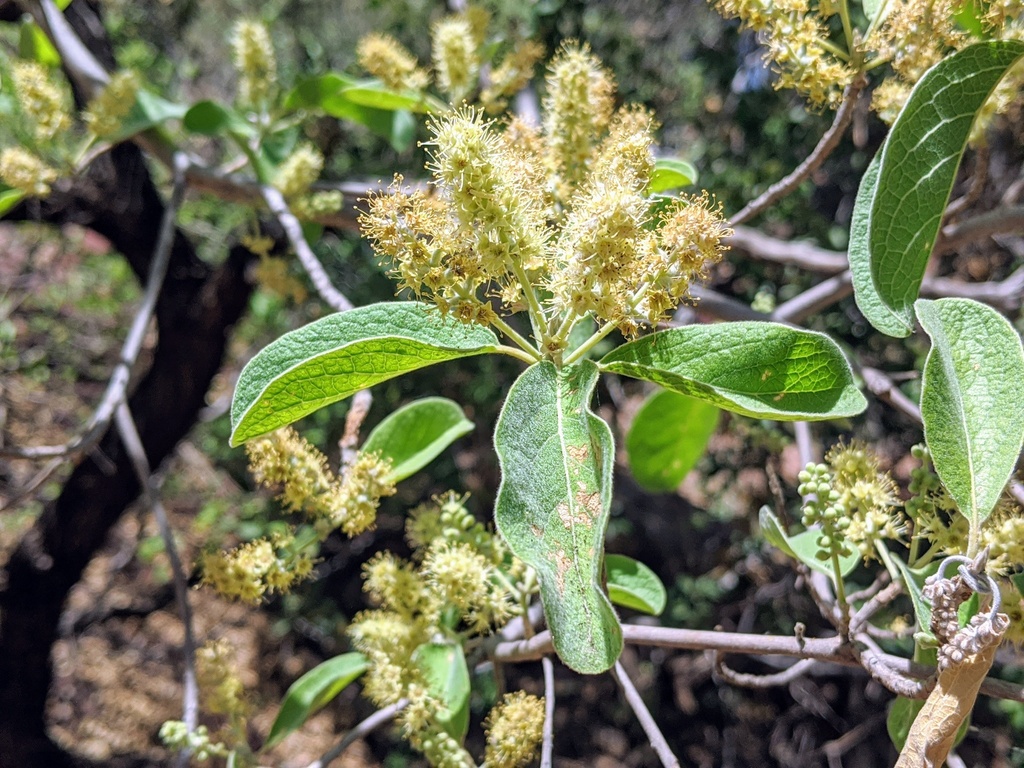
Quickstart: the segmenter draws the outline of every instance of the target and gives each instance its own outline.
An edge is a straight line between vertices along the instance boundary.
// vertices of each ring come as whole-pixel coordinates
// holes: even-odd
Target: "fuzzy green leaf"
[[[242,136],[255,136],[255,128],[241,115],[233,109],[211,100],[203,100],[191,106],[184,115],[183,122],[185,129],[193,133],[210,136],[234,134]]]
[[[328,71],[317,75],[301,79],[292,90],[288,92],[284,100],[284,107],[289,110],[302,109],[323,109],[324,101],[356,83],[356,81],[343,73],[332,71]]]
[[[487,328],[462,324],[441,316],[435,308],[416,302],[387,302],[366,306],[329,316],[283,336],[262,350],[243,369],[236,388],[231,410],[232,430],[231,444],[235,445],[293,422],[325,406],[346,398],[358,391],[408,372],[437,363],[494,351],[498,345],[497,337]]]
[[[925,579],[935,573],[940,563],[935,561],[921,568],[912,569],[900,560],[898,556],[891,554],[892,558],[896,564],[900,572],[905,590],[911,600],[914,610],[917,623],[916,641],[930,646],[938,643],[931,629],[932,611],[929,601],[924,597],[923,590]]]
[[[447,107],[431,97],[412,91],[406,91],[402,92],[391,90],[378,81],[363,81],[346,88],[343,93],[348,100],[359,105],[376,109],[389,110],[406,110],[412,112],[433,113],[446,111]]]
[[[668,190],[689,186],[696,183],[698,176],[696,168],[689,162],[673,158],[660,158],[655,161],[654,169],[648,184],[648,193],[653,194],[664,192]]]
[[[455,440],[471,431],[474,425],[465,416],[460,406],[453,401],[438,397],[422,398],[408,404],[391,413],[376,426],[367,437],[361,449],[366,452],[379,452],[383,458],[391,459],[392,468],[388,478],[390,482],[396,483],[411,476],[427,465]]]
[[[625,442],[630,468],[636,481],[649,490],[670,491],[675,489],[704,453],[707,443],[717,426],[720,413],[718,408],[705,402],[668,390],[662,390],[649,397],[635,415]]]
[[[985,305],[971,300],[950,298],[935,301],[919,300],[916,304],[917,316],[932,342],[923,372],[921,406],[925,437],[938,476],[976,532],[993,510],[1015,466],[1024,442],[1024,356],[1020,336],[1003,316]]]
[[[496,426],[495,445],[502,471],[495,512],[496,525],[516,555],[537,571],[545,612],[556,652],[567,665],[582,673],[600,673],[612,667],[623,648],[622,631],[608,598],[601,589],[601,564],[611,499],[614,447],[610,427],[588,408],[599,373],[595,364],[587,360],[561,369],[546,361],[531,365],[511,387]]]
[[[413,662],[422,674],[432,698],[442,703],[444,708],[439,708],[435,715],[438,723],[461,745],[468,730],[470,715],[470,677],[462,646],[452,643],[431,642],[419,646],[413,654]]]
[[[278,714],[272,726],[264,748],[272,747],[302,725],[313,714],[332,700],[348,685],[364,673],[369,667],[369,660],[360,653],[354,652],[337,656],[322,663],[300,677],[287,691]]]
[[[867,319],[878,329],[893,336],[907,336],[913,329],[913,309],[974,118],[1006,71],[1024,54],[1024,41],[1000,41],[974,44],[940,61],[919,80],[892,128],[881,151],[875,181],[867,173],[857,198],[849,250],[852,270],[864,272],[854,280],[858,304]]]
[[[664,610],[667,600],[667,591],[659,578],[647,565],[626,556],[609,554],[605,558],[605,567],[609,597],[614,604],[633,609],[651,615],[660,615]]]
[[[618,347],[600,361],[600,369],[654,382],[665,388],[743,415],[781,420],[818,420],[856,415],[865,409],[866,401],[854,383],[849,364],[835,343],[825,335],[778,324],[759,322],[739,322],[711,325],[695,325],[658,332]]]

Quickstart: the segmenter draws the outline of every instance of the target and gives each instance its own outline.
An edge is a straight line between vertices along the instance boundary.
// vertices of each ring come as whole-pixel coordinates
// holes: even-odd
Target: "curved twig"
[[[306,768],[326,768],[357,740],[364,737],[378,728],[394,719],[409,703],[408,699],[403,698],[394,704],[379,710],[366,718],[350,730],[337,745],[326,752],[318,759],[310,763]]]
[[[544,680],[545,696],[545,716],[542,734],[542,743],[540,763],[540,768],[552,768],[553,764],[554,719],[555,709],[555,696],[553,664],[550,658],[546,656],[541,660]]]
[[[788,175],[771,186],[737,213],[729,219],[732,224],[742,223],[754,217],[794,190],[798,185],[812,174],[836,148],[854,116],[856,103],[868,80],[862,75],[858,75],[845,89],[840,106],[830,127],[824,134],[810,154]]]
[[[786,685],[804,674],[819,662],[813,659],[802,659],[780,672],[768,674],[755,674],[738,672],[727,666],[724,659],[725,654],[720,651],[714,651],[713,656],[715,673],[726,682],[736,686],[754,689],[764,689]]]

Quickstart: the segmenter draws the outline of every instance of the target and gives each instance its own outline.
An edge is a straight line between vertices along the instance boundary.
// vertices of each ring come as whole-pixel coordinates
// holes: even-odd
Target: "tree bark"
[[[58,622],[68,594],[129,504],[139,496],[139,486],[116,430],[109,430],[92,452],[76,466],[57,499],[48,505],[0,571],[0,768],[58,768],[73,762],[46,734],[45,706],[52,679],[51,649],[58,636]],[[194,424],[211,381],[221,365],[228,332],[245,309],[250,291],[243,274],[250,255],[243,247],[233,248],[223,265],[215,269],[200,261],[187,239],[178,233],[156,311],[158,341],[150,368],[129,400],[148,456],[154,468],[164,460]],[[30,201],[13,214],[17,217],[82,224],[107,237],[142,279],[148,271],[164,207],[137,147],[123,144],[99,160],[75,183],[44,201]]]

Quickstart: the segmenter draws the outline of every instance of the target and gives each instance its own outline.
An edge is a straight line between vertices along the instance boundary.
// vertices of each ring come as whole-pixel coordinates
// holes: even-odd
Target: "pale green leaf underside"
[[[786,533],[776,515],[767,506],[763,506],[759,513],[759,524],[766,541],[787,555],[824,574],[834,581],[835,575],[831,559],[822,560],[817,555],[819,548],[817,542],[820,532],[816,527],[791,536]],[[853,571],[860,561],[860,555],[854,549],[850,554],[839,558],[840,575],[844,577]]]
[[[467,325],[443,317],[427,305],[415,302],[389,302],[370,305],[329,316],[283,336],[259,352],[244,368],[237,384],[231,411],[233,431],[230,444],[235,445],[293,422],[325,406],[348,397],[358,391],[402,374],[440,362],[494,351],[499,342],[489,328]]]
[[[625,440],[629,464],[634,477],[645,488],[658,491],[673,491],[704,453],[708,441],[716,429],[720,414],[718,408],[703,401],[668,390],[662,390],[649,397],[636,414]]]
[[[465,416],[460,406],[452,400],[438,397],[428,397],[409,403],[390,414],[373,429],[364,441],[361,450],[370,453],[379,453],[382,457],[390,460],[392,465],[388,478],[390,482],[399,482],[417,472],[428,464],[455,440],[471,431],[474,425]]]
[[[1024,53],[1024,41],[1001,41],[974,44],[941,61],[926,73],[916,85],[882,147],[876,184],[866,177],[867,184],[858,195],[854,226],[851,235],[851,269],[863,269],[863,254],[855,257],[853,253],[867,251],[871,281],[876,296],[857,301],[868,320],[883,332],[904,337],[913,330],[913,308],[974,118],[1002,76]],[[854,284],[862,289],[869,279],[862,275]],[[865,228],[863,207],[871,202]],[[855,222],[860,219],[859,232]]]
[[[441,704],[434,715],[437,721],[458,743],[462,743],[468,730],[470,713],[469,703],[471,686],[468,668],[462,646],[454,643],[429,642],[419,646],[413,654],[413,662],[422,675],[431,696]]]
[[[609,426],[590,411],[589,405],[599,369],[589,360],[560,370],[547,360],[530,366],[511,387],[496,426],[495,445],[503,475],[495,510],[496,525],[516,555],[537,571],[546,616],[556,652],[565,664],[582,673],[599,673],[611,668],[624,647],[621,629],[608,598],[601,589],[601,564],[611,499],[614,446]]]
[[[608,554],[605,558],[605,567],[609,596],[613,603],[652,615],[660,615],[664,610],[667,600],[667,592],[659,577],[646,565],[627,556]]]
[[[938,476],[974,529],[978,527],[993,510],[1015,466],[1024,441],[1024,353],[1019,335],[1004,317],[991,308],[969,299],[918,300],[917,315],[933,344],[924,365],[921,406],[925,437]]]
[[[602,370],[647,380],[674,391],[746,416],[784,420],[816,420],[852,416],[864,410],[866,401],[854,383],[849,364],[835,343],[825,335],[778,324],[758,322],[738,322],[712,325],[696,325],[662,331],[620,346],[604,357],[599,364]]]
[[[367,658],[360,653],[353,652],[334,657],[322,663],[306,673],[290,686],[284,697],[280,710],[272,726],[265,746],[269,747],[279,742],[300,726],[313,714],[328,703],[348,685],[364,673],[370,667]]]

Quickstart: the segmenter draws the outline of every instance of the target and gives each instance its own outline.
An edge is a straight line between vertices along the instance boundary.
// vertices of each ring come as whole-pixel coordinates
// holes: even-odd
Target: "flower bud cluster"
[[[841,442],[830,450],[825,459],[832,472],[832,485],[839,495],[839,502],[850,522],[845,531],[845,538],[857,547],[862,557],[866,560],[877,556],[877,545],[880,541],[898,539],[904,532],[904,526],[897,515],[898,502],[895,484],[890,475],[881,470],[879,457],[860,441],[854,441],[847,445]]]
[[[821,529],[817,541],[819,551],[815,554],[818,559],[825,561],[834,556],[849,556],[852,552],[844,533],[850,528],[851,522],[841,501],[841,495],[833,486],[833,477],[827,465],[810,463],[797,475],[800,482],[798,491],[805,500],[802,510],[802,524],[808,528],[817,526]]]
[[[205,725],[199,725],[190,734],[186,722],[174,720],[163,722],[159,731],[159,738],[168,749],[176,751],[188,751],[193,759],[199,762],[205,762],[212,758],[226,758],[229,750],[222,743],[212,742],[208,729]]]
[[[235,68],[239,75],[238,92],[239,100],[243,105],[264,109],[276,84],[277,74],[276,57],[268,28],[263,23],[251,20],[241,20],[234,26],[231,37],[231,45]]]
[[[362,38],[357,45],[356,55],[358,64],[373,76],[379,78],[387,88],[399,91],[409,90],[421,92],[429,83],[429,74],[419,67],[417,60],[400,42],[390,35],[373,33]]]
[[[29,120],[37,141],[41,143],[50,142],[60,134],[70,129],[72,120],[68,109],[69,99],[62,83],[58,84],[52,73],[56,71],[34,61],[19,61],[13,67],[11,73],[16,97],[22,111]]]
[[[90,101],[83,116],[85,123],[94,136],[101,138],[111,137],[120,129],[135,103],[141,83],[138,75],[128,71],[121,71],[113,74],[109,82],[95,98]]]
[[[402,286],[465,322],[499,323],[489,297],[497,297],[505,314],[529,309],[539,350],[558,356],[575,322],[588,315],[631,336],[641,324],[655,324],[689,296],[689,288],[721,255],[728,232],[719,207],[707,194],[680,198],[657,210],[646,192],[654,168],[652,115],[640,107],[625,107],[613,115],[614,87],[610,77],[586,47],[567,43],[550,66],[543,129],[536,129],[514,120],[505,131],[474,109],[462,109],[433,121],[429,166],[434,179],[433,190],[402,190],[402,178],[397,176],[391,193],[372,197],[360,223],[378,254],[391,263]]]
[[[303,547],[298,546],[294,534],[278,534],[241,544],[230,550],[215,550],[204,554],[202,558],[202,583],[209,585],[222,595],[256,605],[268,594],[289,592],[293,585],[309,577],[312,573],[314,562],[313,556]]]
[[[431,697],[414,661],[416,651],[422,644],[444,638],[454,643],[495,630],[518,613],[522,587],[515,585],[524,567],[510,555],[502,539],[471,517],[460,496],[450,493],[414,510],[407,525],[407,536],[413,548],[412,560],[405,560],[385,551],[377,554],[364,565],[364,589],[377,608],[357,614],[348,631],[354,646],[369,657],[372,665],[364,680],[364,691],[379,707],[407,698],[411,702],[400,717],[407,737],[435,765],[463,765],[468,756],[457,742],[437,726],[436,712],[440,703]]]
[[[926,445],[920,444],[911,447],[911,455],[922,463],[911,471],[911,477],[908,489],[912,496],[905,502],[904,509],[914,525],[914,537],[925,537],[939,552],[947,554],[960,554],[966,549],[969,532],[968,522],[958,511],[956,504],[945,489],[931,465],[930,453]]]
[[[828,17],[835,13],[835,7],[830,3],[819,3],[813,8],[808,0],[715,0],[714,5],[724,17],[740,19],[746,26],[760,34],[766,49],[765,56],[773,65],[778,76],[775,83],[777,88],[793,88],[803,95],[814,105],[834,107],[839,103],[842,91],[852,79],[855,73],[845,60],[836,55],[828,25]]]
[[[59,177],[58,172],[35,154],[21,147],[8,147],[0,151],[0,178],[7,186],[20,191],[27,196],[46,197],[51,192],[51,186]]]
[[[434,24],[431,31],[433,64],[438,88],[452,103],[460,103],[476,87],[480,64],[480,58],[477,52],[480,43],[474,36],[469,20],[463,16],[451,16],[440,20]]]
[[[534,758],[541,742],[545,712],[545,700],[519,691],[505,695],[500,703],[491,710],[485,723],[487,730],[486,765],[496,768],[517,768],[529,764]]]
[[[340,210],[343,204],[343,194],[337,190],[330,190],[311,192],[311,188],[321,174],[324,164],[324,157],[320,151],[307,142],[298,146],[281,165],[275,174],[274,185],[286,199],[293,213],[300,219],[311,219]]]

